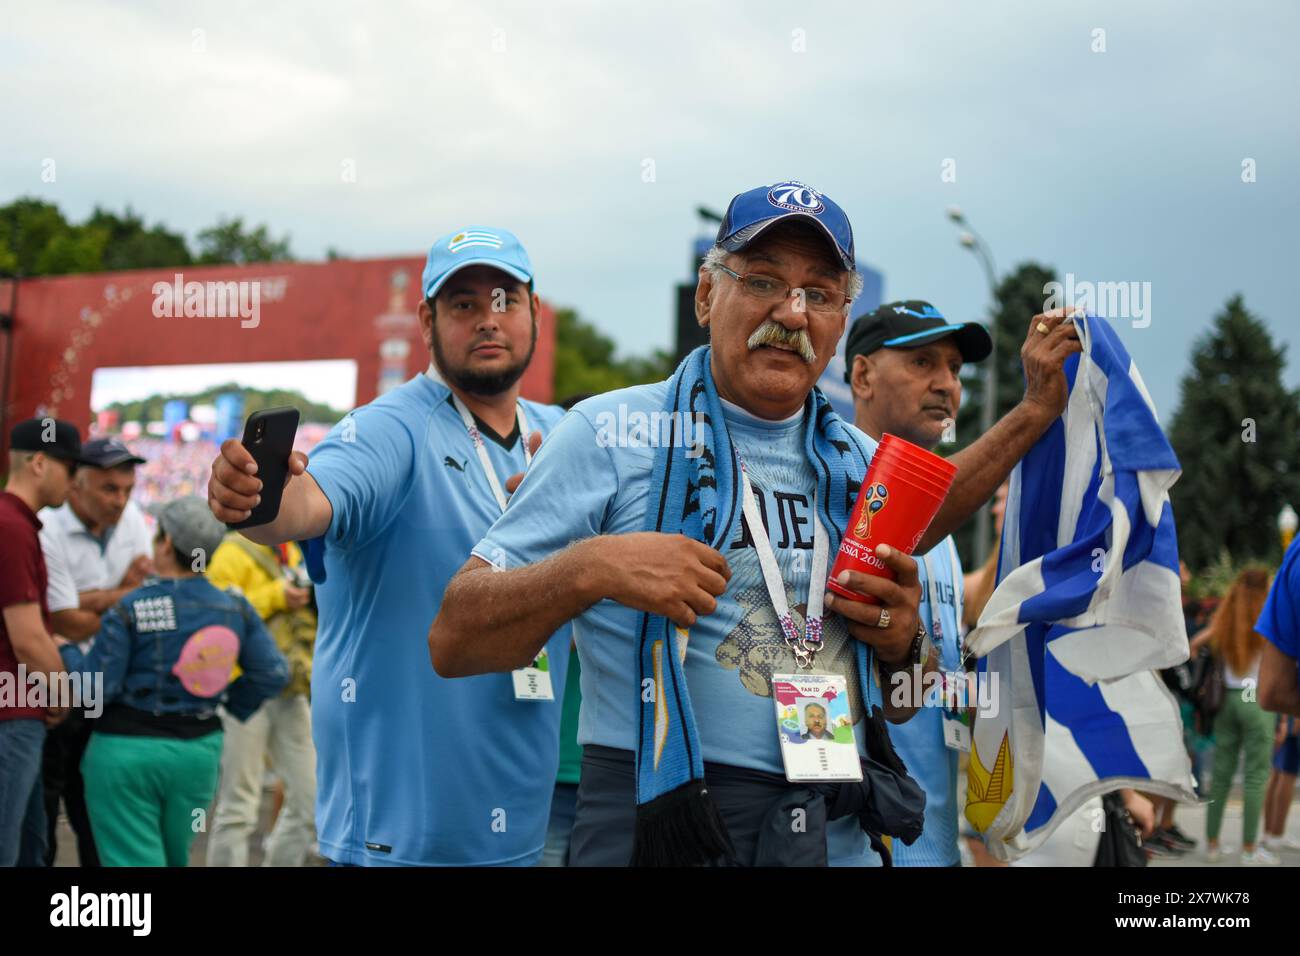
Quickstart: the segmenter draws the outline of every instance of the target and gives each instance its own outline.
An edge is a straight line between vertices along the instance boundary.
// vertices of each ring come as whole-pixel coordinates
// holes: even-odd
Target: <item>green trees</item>
[[[1180,406],[1167,430],[1184,472],[1171,492],[1182,558],[1194,569],[1204,569],[1228,555],[1235,566],[1256,558],[1277,564],[1281,551],[1276,518],[1285,503],[1300,504],[1300,396],[1284,386],[1285,347],[1275,345],[1265,325],[1247,311],[1239,294],[1228,301],[1211,328],[1194,344],[1190,370],[1180,384]]]
[[[265,224],[248,229],[240,218],[222,219],[215,225],[198,233],[198,253],[192,253],[183,236],[158,224],[151,227],[128,207],[122,215],[97,207],[83,224],[69,222],[56,205],[35,198],[22,198],[0,208],[0,271],[35,276],[222,263],[244,264],[253,262],[293,260],[288,238],[272,239]]]
[[[657,350],[648,358],[615,359],[615,343],[584,321],[571,309],[556,309],[556,341],[553,379],[554,395],[557,401],[576,395],[595,394],[631,385],[661,380],[669,376],[675,366],[672,355],[662,350]]]
[[[245,229],[242,218],[222,219],[216,225],[198,233],[199,251],[196,261],[201,264],[276,262],[293,260],[288,237],[278,240],[272,239],[266,226],[260,225],[252,229]]]

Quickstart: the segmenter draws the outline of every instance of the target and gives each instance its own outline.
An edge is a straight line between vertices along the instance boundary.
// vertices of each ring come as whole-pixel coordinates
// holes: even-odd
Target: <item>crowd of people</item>
[[[533,354],[539,303],[526,250],[506,229],[467,227],[435,241],[424,272],[419,316],[429,369],[348,416],[314,449],[293,451],[279,510],[271,522],[231,532],[261,500],[257,460],[243,445],[130,448],[114,437],[82,441],[71,424],[34,418],[13,429],[7,490],[0,497],[0,674],[41,673],[82,687],[82,700],[0,700],[0,865],[52,863],[60,804],[66,809],[82,865],[185,865],[202,830],[209,866],[246,866],[256,837],[267,769],[280,781],[265,864],[398,865],[959,865],[968,858],[958,785],[970,746],[970,710],[954,706],[942,680],[924,700],[902,702],[882,690],[908,672],[963,676],[974,666],[964,642],[995,588],[998,558],[965,575],[951,534],[992,498],[999,516],[1009,473],[1067,407],[1066,361],[1083,349],[1068,309],[1026,317],[1024,399],[952,460],[958,475],[913,552],[877,546],[887,576],[845,571],[826,594],[827,571],[869,463],[886,433],[927,451],[936,447],[960,409],[963,366],[989,358],[990,335],[918,299],[888,303],[847,326],[851,301],[861,290],[848,218],[828,196],[792,181],[736,195],[701,268],[694,307],[711,338],[667,380],[552,406],[521,399],[518,383]],[[1243,864],[1276,864],[1298,767],[1300,626],[1289,597],[1300,587],[1293,546],[1271,590],[1268,571],[1247,568],[1208,617],[1188,607],[1192,660],[1166,677],[1182,704],[1192,765],[1214,741],[1205,854],[1219,860],[1223,811],[1239,757],[1245,760]],[[1146,856],[1185,854],[1197,844],[1174,823],[1175,801],[1117,786],[1113,804],[1145,837]],[[795,732],[780,734],[773,685],[805,674],[844,688],[848,717],[828,730],[828,701],[800,708]],[[834,747],[846,726],[860,754],[860,775],[796,774],[787,747]],[[836,415],[815,385],[845,332],[854,421]],[[638,413],[700,423],[692,437],[609,434],[608,426]],[[1045,847],[1040,861],[1092,864],[1101,838],[1066,858]],[[135,499],[158,499],[150,521]]]
[[[133,500],[144,507],[190,495],[205,496],[212,461],[218,452],[218,444],[207,438],[199,438],[192,441],[177,440],[150,436],[141,436],[129,442],[132,452],[142,460],[135,470],[135,486],[132,494]],[[301,429],[294,446],[308,452],[313,448],[316,430],[325,426],[315,426],[311,429]]]

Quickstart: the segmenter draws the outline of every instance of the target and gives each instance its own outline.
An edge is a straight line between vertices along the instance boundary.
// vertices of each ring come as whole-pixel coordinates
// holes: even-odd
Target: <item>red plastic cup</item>
[[[941,497],[945,496],[951,486],[952,478],[945,476],[936,477],[934,473],[925,471],[922,467],[911,461],[887,453],[877,452],[881,466],[887,465],[909,479],[914,481],[927,490],[931,490]]]
[[[871,461],[838,551],[827,586],[834,593],[848,599],[871,604],[877,603],[874,599],[838,585],[834,578],[847,569],[893,580],[895,574],[873,553],[878,545],[887,544],[910,555],[926,532],[950,488],[957,469],[949,461],[886,433]]]
[[[941,477],[950,477],[956,474],[957,468],[951,461],[917,446],[886,434],[876,448],[876,454],[902,459],[914,464],[926,472]]]
[[[944,458],[920,446],[916,445],[890,433],[884,433],[878,445],[882,448],[892,448],[915,456],[932,464],[941,470],[955,471],[955,467],[950,460]]]
[[[918,465],[922,471],[940,476],[951,477],[956,475],[957,467],[950,461],[887,433],[878,445],[877,453],[892,457],[899,457],[911,463]]]
[[[888,467],[904,478],[916,484],[924,490],[930,491],[941,498],[946,495],[951,486],[952,479],[947,477],[936,477],[931,473],[924,472],[919,466],[901,459],[883,454],[879,456],[880,467]]]

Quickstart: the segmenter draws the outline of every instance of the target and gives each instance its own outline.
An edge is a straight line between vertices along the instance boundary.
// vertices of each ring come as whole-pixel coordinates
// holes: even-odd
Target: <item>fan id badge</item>
[[[944,742],[946,747],[961,752],[971,752],[971,728],[963,718],[954,718],[945,713],[943,719]]]
[[[961,752],[970,752],[972,735],[969,714],[965,706],[967,688],[963,685],[966,674],[960,673],[944,673],[944,693],[942,701],[942,720],[944,743],[947,748]]]
[[[793,782],[810,781],[837,782],[862,781],[862,772],[850,710],[846,678],[840,674],[773,674],[772,685],[778,735],[787,780]]]
[[[511,674],[513,683],[515,699],[522,701],[554,701],[554,695],[550,672],[548,651],[543,649],[530,666],[514,670]]]

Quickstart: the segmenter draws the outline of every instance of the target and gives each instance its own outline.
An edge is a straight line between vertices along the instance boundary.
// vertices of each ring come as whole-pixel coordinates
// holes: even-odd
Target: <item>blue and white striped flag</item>
[[[1188,659],[1188,643],[1182,611],[1176,534],[1168,493],[1181,472],[1139,373],[1111,326],[1103,318],[1075,317],[1083,350],[1065,365],[1071,392],[1066,410],[1013,471],[1007,500],[996,589],[967,641],[971,652],[984,658],[991,701],[974,722],[966,814],[998,859],[1014,860],[1038,846],[1062,821],[1092,796],[1126,786],[1185,800],[1196,800],[1177,704],[1155,672]]]

